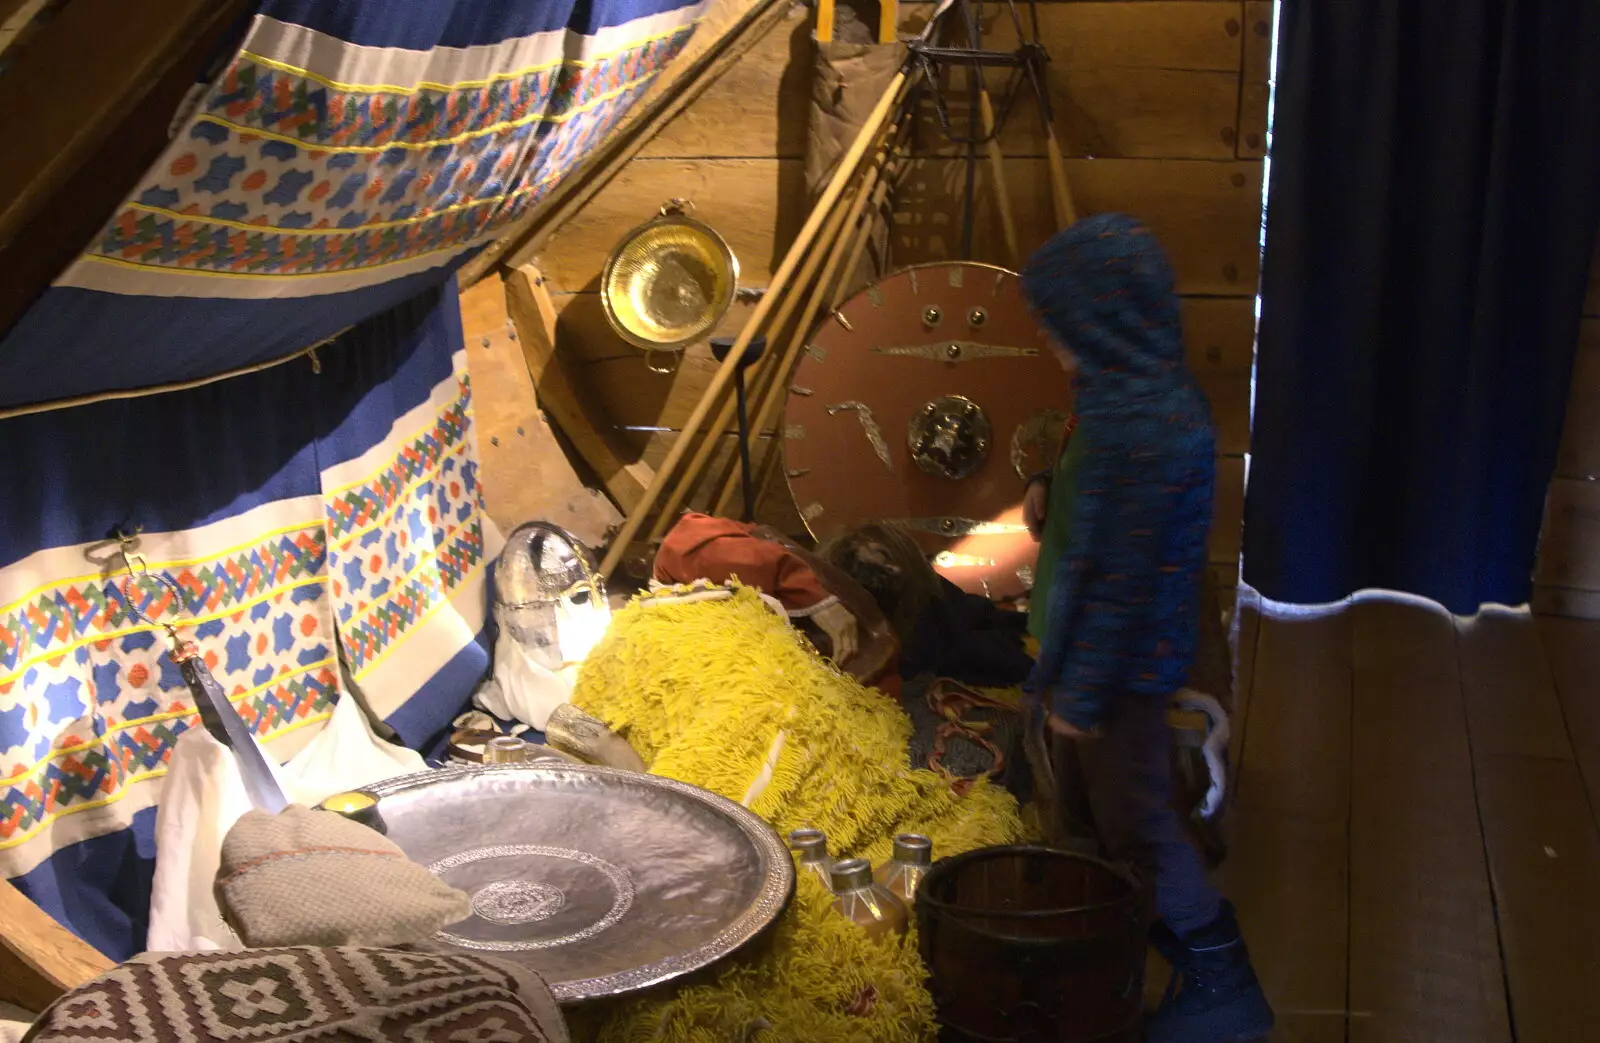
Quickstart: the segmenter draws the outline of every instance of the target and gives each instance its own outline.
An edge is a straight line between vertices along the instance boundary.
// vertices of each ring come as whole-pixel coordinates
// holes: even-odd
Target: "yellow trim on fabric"
[[[441,415],[467,395],[458,388],[466,376],[466,372],[452,369],[451,379],[457,381],[458,391],[440,408],[435,410],[431,420],[414,428],[408,435],[396,440],[402,446],[413,442],[437,424]],[[391,467],[402,450],[398,449],[385,461],[361,477],[336,486],[323,493],[324,499],[341,494],[351,489],[370,484]]]
[[[119,783],[116,792],[105,798],[68,806],[55,814],[41,820],[21,835],[0,843],[0,850],[4,850],[24,843],[67,815],[108,806],[124,798],[130,792],[132,787],[140,783],[161,777],[168,773],[168,767],[162,767],[140,774],[131,776]]]
[[[587,67],[696,27],[705,17],[701,16],[672,29],[635,39],[610,51],[601,52],[586,58],[560,58],[479,79],[458,81],[450,84],[423,80],[411,87],[389,84],[355,84],[338,81],[311,71],[247,50],[240,50],[239,56],[259,65],[300,76],[344,92],[359,93],[414,95],[424,90],[445,91],[489,86],[494,83],[518,78],[547,69],[564,66]]]
[[[207,122],[226,127],[240,134],[290,143],[303,150],[336,153],[384,153],[396,148],[422,151],[503,132],[539,122],[562,123],[637,87],[656,76],[660,69],[652,69],[643,76],[597,96],[581,105],[555,115],[533,113],[518,120],[504,121],[450,137],[421,142],[394,141],[383,145],[344,145],[309,142],[304,139],[238,124],[207,113],[195,116],[196,122]]]
[[[35,664],[67,654],[83,646],[111,640],[138,632],[160,632],[163,628],[146,624],[130,627],[79,639],[67,645],[35,655],[21,663],[12,673],[0,677],[0,684],[10,683],[20,677],[27,669]],[[178,625],[184,628],[223,618],[248,609],[272,597],[315,583],[327,583],[328,576],[313,576],[279,587],[272,588],[250,600],[242,602],[225,610],[198,616],[183,618]]]
[[[122,799],[130,792],[132,787],[140,783],[158,778],[168,773],[168,767],[161,767],[128,778],[119,783],[117,791],[110,796],[102,799],[69,806],[54,815],[40,821],[21,835],[0,843],[1,851],[24,843],[65,816],[110,805]],[[266,741],[273,741],[303,727],[331,719],[332,711],[310,717],[286,727],[270,736]]]
[[[415,566],[389,585],[389,589],[353,612],[354,616],[368,617],[374,608],[385,603],[396,595],[404,585],[417,576],[431,564],[436,566],[437,560],[444,549],[457,540],[460,533],[470,531],[475,521],[482,540],[482,511],[475,505],[472,513],[467,520],[447,529],[444,540],[422,556]],[[412,626],[420,625],[420,621]]]
[[[443,608],[452,604],[454,596],[477,576],[487,565],[487,560],[481,560],[478,564],[464,574],[460,583],[444,598],[420,618],[403,634],[361,670],[353,675],[356,680],[364,679],[405,642],[415,635],[418,630],[425,625]]]
[[[322,279],[344,277],[410,262],[436,254],[461,252],[492,232],[484,231],[474,238],[393,261],[347,269],[301,274],[253,273],[226,272],[148,264],[130,261],[101,254],[82,254],[78,260],[184,277],[213,277],[229,279]],[[569,169],[547,175],[536,182],[535,190],[557,181],[574,171]]]
[[[542,186],[541,182],[520,188],[510,193],[478,199],[439,210],[417,217],[366,224],[345,228],[297,228],[286,226],[254,224],[200,214],[188,214],[166,208],[135,202],[124,203],[124,208],[169,217],[183,221],[228,227],[251,232],[270,232],[297,235],[348,236],[371,231],[410,226],[480,206],[495,204],[537,191]]]
[[[252,539],[216,552],[188,559],[175,559],[163,562],[146,562],[150,571],[164,570],[187,567],[206,562],[214,561],[258,545],[267,539],[300,529],[314,529],[322,526],[323,518],[308,522],[299,522],[263,533]],[[64,585],[83,583],[92,580],[107,580],[111,579],[103,571],[78,577],[56,580],[33,589],[10,602],[0,606],[0,613],[8,612],[41,593]]]
[[[128,729],[198,713],[196,709],[165,712],[141,718],[125,721],[108,729],[99,738],[68,747],[53,748],[49,754],[30,765],[25,770],[0,779],[0,787],[17,785],[21,780],[29,778],[42,767],[58,757],[86,751],[99,746],[105,746],[111,737]],[[276,676],[269,681],[228,697],[230,703],[236,703],[276,685],[286,678],[296,677],[336,663],[336,658],[331,656],[321,661]]]
[[[434,466],[403,488],[395,501],[381,511],[375,518],[358,529],[336,537],[330,532],[330,541],[337,541],[340,551],[347,550],[350,542],[383,525],[406,500],[410,493],[414,492],[416,487],[436,476],[447,459],[464,454],[467,445],[463,441],[448,452],[442,455]]]

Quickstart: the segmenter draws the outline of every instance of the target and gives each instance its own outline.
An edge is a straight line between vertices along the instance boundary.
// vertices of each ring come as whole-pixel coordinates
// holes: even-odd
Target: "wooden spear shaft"
[[[701,441],[679,480],[670,491],[649,532],[649,539],[660,539],[673,523],[679,507],[698,482],[716,449],[721,435],[734,421],[736,401],[725,399],[715,421]],[[825,246],[834,239],[843,223],[845,209],[837,206],[817,238],[816,248],[811,250],[796,279],[797,286],[806,286],[821,263]],[[785,326],[798,304],[799,294],[786,294],[768,330],[774,335]],[[757,364],[763,372],[772,365],[769,360],[766,365]]]
[[[830,299],[836,275],[856,236],[841,232],[828,253],[826,264],[777,365],[772,370],[772,379],[758,395],[760,406],[749,429],[752,434],[764,431],[772,424],[787,394],[790,375],[812,331],[812,326],[824,302]],[[884,163],[868,170],[861,188],[851,205],[844,226],[853,231],[888,164],[887,156]],[[726,511],[738,482],[736,472],[729,475],[714,503],[713,513],[720,515]],[[769,455],[777,451],[777,445],[768,448]]]
[[[813,300],[798,323],[789,332],[788,350],[780,354],[775,345],[767,366],[763,368],[758,380],[749,390],[747,399],[757,407],[752,417],[760,413],[771,388],[777,385],[779,396],[787,394],[788,381],[819,309],[816,302],[827,300],[829,312],[837,307],[849,273],[855,269],[873,226],[873,222],[857,223],[863,211],[875,212],[881,206],[892,178],[894,155],[904,137],[904,123],[898,125],[876,160],[866,173],[830,252],[827,269],[813,287]],[[721,491],[713,506],[714,514],[726,512],[740,475],[731,459],[714,484]],[[781,454],[770,448],[763,456],[753,483],[757,490],[764,488],[770,469],[769,462]],[[749,437],[758,437],[764,428],[756,424],[747,427]],[[843,266],[838,263],[841,252],[848,259]],[[815,256],[823,257],[820,246]]]
[[[997,207],[1010,263],[1014,268],[1020,266],[1022,258],[1005,175],[1003,151],[996,135],[995,116],[990,96],[986,87],[979,87],[979,112],[993,181]]]
[[[853,174],[907,83],[908,73],[903,70],[893,78],[832,177],[770,283],[768,289],[717,371],[634,511],[628,515],[601,563],[601,575],[609,578],[640,531],[665,487],[673,480],[687,448],[730,383],[751,340],[805,256]]]
[[[829,307],[830,311],[837,309],[854,286],[850,282],[851,277],[858,267],[866,246],[871,240],[875,224],[874,216],[881,210],[894,181],[893,177],[881,177],[866,210],[866,218],[856,230],[849,254],[839,273],[839,280]]]
[[[724,402],[714,424],[702,439],[681,478],[668,495],[649,532],[649,539],[660,539],[674,522],[678,508],[701,479],[718,445],[720,434],[733,424],[736,404],[731,398]],[[847,218],[847,208],[840,206],[835,208],[807,257],[795,282],[797,288],[806,287],[826,255],[825,251],[841,232]],[[785,327],[800,302],[800,294],[786,294],[768,331],[775,338]],[[776,363],[776,354],[775,349],[756,368],[755,378],[747,393],[749,401],[758,399]],[[869,171],[879,170],[886,159],[888,146],[882,143]],[[870,190],[864,185],[858,192],[858,198]],[[753,434],[761,429],[752,427],[748,431]]]
[[[910,114],[903,111],[885,131],[877,152],[864,173],[848,208],[841,206],[840,213],[842,219],[837,229],[838,235],[850,237],[847,241],[854,245],[859,245],[859,228],[853,231],[850,226],[856,222],[870,196],[881,202],[883,195],[877,188],[888,184],[897,153],[907,138],[908,122],[900,117]],[[772,381],[778,352],[770,353],[773,366],[763,366],[748,393],[752,402],[761,398]],[[804,336],[806,327],[814,318],[814,313],[807,311],[807,319],[789,330],[791,336]],[[812,270],[826,257],[823,240],[819,239]],[[828,284],[828,277],[824,276],[812,289],[817,293],[824,293]],[[770,331],[774,334],[782,334],[782,324],[774,324]],[[859,249],[852,256],[852,261],[859,259]],[[791,303],[799,304],[797,295]]]
[[[1053,204],[1059,229],[1065,229],[1076,222],[1077,215],[1066,177],[1064,160],[1059,143],[1051,125],[1046,121],[1045,129],[1048,163],[1051,182]]]
[[[844,263],[841,267],[829,306],[829,312],[837,310],[855,288],[854,284],[850,281],[872,236],[876,223],[874,217],[884,204],[894,179],[886,175],[880,178],[866,210],[866,217],[855,231],[849,252]],[[774,445],[762,458],[753,484],[758,491],[765,488],[774,466],[784,456],[780,447]],[[792,374],[785,376],[785,384]]]

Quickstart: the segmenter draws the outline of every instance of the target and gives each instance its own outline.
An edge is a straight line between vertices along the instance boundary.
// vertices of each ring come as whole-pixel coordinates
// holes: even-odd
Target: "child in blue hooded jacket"
[[[1168,700],[1183,684],[1196,652],[1200,586],[1212,509],[1215,442],[1207,403],[1184,361],[1177,297],[1166,257],[1149,231],[1131,217],[1109,214],[1084,219],[1050,240],[1030,261],[1022,276],[1023,290],[1065,364],[1078,374],[1077,427],[1072,436],[1070,490],[1030,484],[1026,507],[1031,526],[1048,525],[1057,548],[1045,602],[1040,654],[1028,686],[1054,732],[1096,743],[1085,777],[1099,838],[1111,857],[1129,860],[1152,887],[1161,921],[1152,939],[1174,966],[1173,985],[1145,1028],[1150,1043],[1242,1043],[1267,1035],[1274,1021],[1243,944],[1232,908],[1207,881],[1204,865],[1171,805],[1170,735],[1165,722]]]

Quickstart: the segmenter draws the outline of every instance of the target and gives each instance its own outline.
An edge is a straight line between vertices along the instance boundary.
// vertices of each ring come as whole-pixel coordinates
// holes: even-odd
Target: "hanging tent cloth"
[[[1281,7],[1250,467],[1244,530],[1244,579],[1269,599],[1304,604],[1332,603],[1369,588],[1405,591],[1469,616],[1486,603],[1521,604],[1529,599],[1547,488],[1556,462],[1600,208],[1600,10],[1591,0],[1472,0],[1444,5],[1378,0],[1285,0]]]
[[[0,409],[103,392],[188,381],[290,356],[443,281],[467,257],[541,202],[619,122],[661,68],[681,51],[692,33],[705,0],[474,0],[421,4],[399,0],[263,0],[232,58],[207,86],[157,162],[83,252],[0,341]]]
[[[0,342],[0,599],[0,876],[106,955],[121,960],[144,947],[154,853],[153,828],[173,747],[200,718],[152,620],[178,620],[265,750],[281,762],[307,746],[341,700],[357,691],[409,746],[429,749],[487,670],[486,573],[500,540],[483,507],[454,268],[568,177],[690,37],[702,5],[675,0],[343,0],[264,0],[217,77],[199,88],[163,154],[96,237]],[[117,568],[114,533],[135,533],[149,582],[132,582]],[[267,368],[185,390],[138,393],[263,365]],[[56,409],[64,399],[133,396]]]

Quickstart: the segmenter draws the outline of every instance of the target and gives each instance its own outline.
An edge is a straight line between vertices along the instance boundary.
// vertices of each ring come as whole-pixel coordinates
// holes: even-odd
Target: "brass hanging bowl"
[[[693,205],[683,200],[674,200],[662,206],[659,216],[628,233],[608,257],[602,276],[602,299],[608,320],[619,335],[629,343],[649,351],[675,352],[710,334],[732,306],[738,277],[738,261],[725,240],[713,228],[685,214]]]

